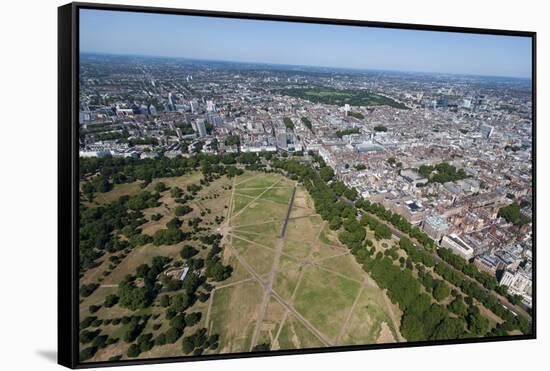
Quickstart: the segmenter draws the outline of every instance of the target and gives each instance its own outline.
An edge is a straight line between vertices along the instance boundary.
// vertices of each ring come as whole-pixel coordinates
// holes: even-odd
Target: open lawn
[[[278,270],[276,274],[275,279],[273,283],[273,290],[283,297],[283,299],[287,300],[291,300],[293,294],[298,284],[303,268],[300,263],[293,259],[290,259],[283,256],[280,260]]]
[[[224,263],[234,268],[229,279],[212,283],[211,296],[203,302],[197,301],[186,312],[200,312],[203,316],[198,324],[185,331],[183,336],[188,336],[200,327],[205,327],[209,334],[219,334],[219,346],[216,350],[207,349],[205,353],[249,352],[255,345],[268,343],[272,350],[310,348],[341,344],[363,344],[397,338],[394,319],[389,315],[384,292],[377,287],[349,253],[337,240],[336,235],[316,213],[311,198],[301,186],[297,186],[293,204],[289,205],[295,182],[275,173],[246,172],[235,178],[222,177],[203,187],[189,203],[193,211],[179,218],[183,223],[180,229],[186,232],[192,231],[187,221],[197,217],[202,218],[200,235],[218,233],[223,234],[221,258]],[[89,316],[89,306],[103,303],[107,295],[117,293],[117,284],[143,264],[149,264],[156,255],[169,257],[181,264],[180,250],[187,244],[195,246],[199,253],[193,259],[205,259],[208,251],[202,249],[203,244],[197,238],[172,245],[158,246],[148,244],[131,249],[110,274],[104,277],[103,272],[107,270],[110,253],[99,259],[102,264],[87,271],[81,283],[95,282],[101,277],[101,286],[81,303],[80,318]],[[155,337],[169,329],[169,323],[157,297],[155,304],[148,308],[134,312],[116,305],[110,308],[100,308],[94,315],[104,319],[139,314],[155,314],[143,330]],[[141,226],[143,234],[153,235],[175,216],[176,203],[168,190],[161,193],[159,206],[142,211],[147,222]],[[186,191],[187,185],[198,183],[203,176],[197,172],[176,178],[155,179],[146,189],[152,189],[160,180],[170,187],[177,186]],[[176,343],[159,346],[140,354],[140,358],[175,356],[182,356],[180,339]],[[129,344],[120,341],[99,351],[91,360],[105,360],[120,353],[125,360]],[[102,195],[102,202],[141,191],[139,184],[121,185]],[[127,325],[102,325],[102,333],[121,338]],[[280,236],[289,207],[291,211],[284,236]],[[162,216],[158,221],[152,220],[152,216],[158,213]]]
[[[324,346],[322,342],[297,319],[290,313],[286,318],[280,330],[279,335],[273,345],[273,349],[295,349],[318,348]]]
[[[300,285],[294,301],[294,305],[299,312],[324,334],[328,336],[330,339],[335,340],[360,288],[361,284],[315,267],[308,267],[305,271]]]
[[[391,337],[385,336],[384,341],[388,341],[395,342],[395,329],[385,307],[384,300],[382,296],[383,294],[379,289],[370,287],[365,287],[362,291],[360,296],[346,325],[341,334],[341,344],[346,345],[369,344],[376,343],[381,333],[383,322],[389,328]]]
[[[207,324],[210,333],[216,333],[220,334],[220,352],[224,353],[229,352],[241,352],[248,351],[251,339],[251,333],[254,328],[256,317],[258,313],[260,305],[262,293],[261,287],[257,282],[248,281],[241,284],[216,290],[213,298],[212,311],[210,317],[211,323]]]
[[[286,214],[287,209],[285,205],[281,205],[268,201],[259,199],[257,200],[253,200],[249,199],[246,208],[246,212],[242,212],[244,209],[237,209],[237,212],[232,216],[230,221],[232,226],[248,225],[260,222],[277,221],[282,221]],[[239,198],[237,195],[236,197],[237,201]]]

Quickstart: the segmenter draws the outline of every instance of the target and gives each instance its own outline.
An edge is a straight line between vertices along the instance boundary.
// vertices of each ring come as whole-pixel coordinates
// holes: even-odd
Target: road
[[[258,338],[262,323],[266,315],[269,301],[271,297],[274,293],[272,289],[275,277],[282,253],[287,225],[290,217],[295,196],[296,190],[296,186],[295,184],[291,197],[283,225],[279,237],[276,242],[274,258],[267,282],[263,284],[264,288],[264,292],[258,316],[253,334],[249,350],[252,351],[257,344]]]
[[[468,280],[476,283],[482,286],[479,282],[453,267],[441,258],[435,251],[433,252],[425,249],[412,237],[399,230],[391,224],[381,219],[376,215],[369,213],[369,215],[375,218],[380,222],[385,224],[392,231],[392,235],[400,239],[403,237],[409,238],[415,247],[431,253],[435,261],[444,265],[463,275]],[[508,299],[495,291],[486,289],[486,291],[494,297],[501,304],[507,309],[516,313],[518,313],[530,319],[531,317],[529,313],[523,308],[517,305],[510,303]],[[353,204],[352,202],[343,198],[339,198],[344,202]],[[361,217],[366,213],[359,209],[359,217]]]

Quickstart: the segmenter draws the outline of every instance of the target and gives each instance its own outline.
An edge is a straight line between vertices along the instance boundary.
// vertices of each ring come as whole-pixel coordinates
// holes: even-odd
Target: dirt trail
[[[273,282],[278,268],[284,244],[284,238],[289,217],[291,212],[296,190],[296,187],[294,187],[283,226],[275,247],[275,253],[271,269],[266,285],[264,287],[264,293],[260,309],[260,313],[257,319],[250,346],[250,352],[256,346],[261,326],[261,324],[266,316],[268,304],[272,293]]]
[[[350,320],[362,294],[364,290],[365,286],[363,283],[360,288],[359,292],[358,292],[354,301],[345,320],[335,341],[335,344],[339,344],[344,334]]]

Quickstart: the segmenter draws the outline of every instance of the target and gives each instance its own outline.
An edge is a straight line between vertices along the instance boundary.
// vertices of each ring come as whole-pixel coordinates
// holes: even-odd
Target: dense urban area
[[[525,335],[532,333],[533,265],[532,91],[529,79],[359,70],[92,54],[80,54],[80,360],[99,361],[355,345]]]

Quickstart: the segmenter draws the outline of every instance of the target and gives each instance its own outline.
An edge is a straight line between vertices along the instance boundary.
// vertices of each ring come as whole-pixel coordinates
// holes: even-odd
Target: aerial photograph
[[[313,349],[485,338],[495,340],[533,333],[533,144],[532,41],[530,37],[120,11],[81,9],[79,16],[79,362],[94,362]]]

